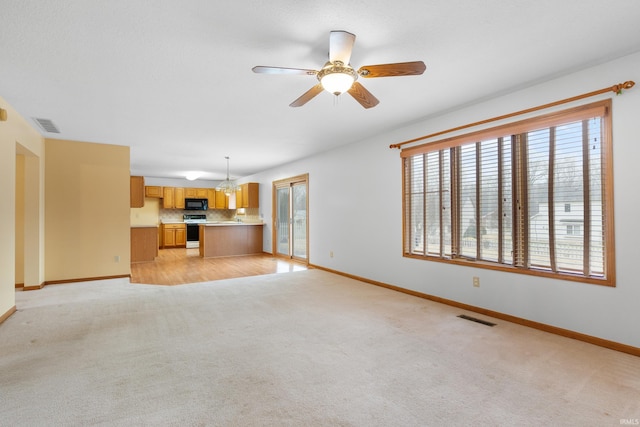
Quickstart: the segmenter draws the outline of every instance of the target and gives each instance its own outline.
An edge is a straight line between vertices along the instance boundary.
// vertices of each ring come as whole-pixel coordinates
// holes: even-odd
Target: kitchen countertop
[[[230,221],[209,221],[205,223],[195,223],[195,225],[216,226],[225,226],[248,225],[264,225],[264,222],[240,222],[234,221],[228,220]],[[185,224],[185,221],[162,221],[161,224]]]
[[[132,225],[129,227],[134,228],[158,228],[158,225]]]
[[[264,225],[264,223],[262,222],[245,222],[225,221],[220,221],[216,222],[212,222],[202,223],[198,225],[209,226],[238,226],[242,225],[251,226]]]

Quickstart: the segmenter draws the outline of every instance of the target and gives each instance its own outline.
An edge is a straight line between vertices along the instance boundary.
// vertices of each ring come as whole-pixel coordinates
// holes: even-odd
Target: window
[[[581,233],[581,229],[579,225],[567,225],[566,228],[566,234],[569,235],[575,235],[579,236]]]
[[[403,188],[404,236],[404,256],[615,286],[614,275],[612,156],[610,129],[610,101],[608,100],[461,136],[408,148],[402,151],[404,182]]]

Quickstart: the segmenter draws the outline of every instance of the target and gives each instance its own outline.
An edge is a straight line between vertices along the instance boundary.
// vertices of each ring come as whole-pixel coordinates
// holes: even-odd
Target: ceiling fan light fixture
[[[349,90],[358,76],[351,66],[345,66],[341,61],[334,61],[333,63],[329,62],[318,72],[317,76],[324,90],[325,90],[337,96]]]

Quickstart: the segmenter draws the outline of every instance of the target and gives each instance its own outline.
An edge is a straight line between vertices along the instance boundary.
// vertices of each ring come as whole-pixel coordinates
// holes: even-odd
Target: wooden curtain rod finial
[[[623,90],[627,90],[631,88],[635,85],[635,82],[631,81],[626,81],[626,82],[615,85],[610,89],[618,95],[621,95]]]

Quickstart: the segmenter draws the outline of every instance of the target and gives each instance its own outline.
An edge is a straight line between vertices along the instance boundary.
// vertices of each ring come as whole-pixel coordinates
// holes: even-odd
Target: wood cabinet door
[[[167,209],[171,209],[175,207],[175,202],[174,197],[175,193],[173,187],[164,187],[163,190],[163,208]]]
[[[174,208],[179,209],[184,209],[185,205],[185,189],[183,188],[175,188],[174,191],[174,197],[175,199],[174,204]]]
[[[174,229],[169,229],[165,228],[163,234],[163,247],[172,247],[176,246],[176,230]]]
[[[144,184],[144,176],[130,176],[130,208],[140,208],[144,206],[144,197],[145,193]]]
[[[177,228],[179,229],[175,229],[175,246],[186,246],[186,228]]]
[[[145,186],[145,197],[154,198],[163,198],[163,187],[161,186]]]
[[[217,191],[216,189],[215,194],[215,208],[218,209],[227,209],[228,207],[228,198],[223,191]]]
[[[184,197],[187,198],[195,198],[196,196],[196,188],[185,188],[184,191]]]
[[[243,208],[245,207],[243,203],[243,187],[241,186],[239,186],[236,191],[236,208]]]
[[[206,188],[207,192],[208,208],[208,210],[211,210],[216,209],[216,204],[215,206],[216,200],[216,193],[215,189],[211,188],[207,189]]]
[[[246,183],[241,185],[242,196],[242,200],[241,204],[243,208],[248,208],[249,206],[248,199],[249,201],[249,192],[248,183],[247,185]]]
[[[197,188],[196,191],[196,197],[199,198],[207,198],[208,196],[207,188]]]
[[[248,198],[248,208],[258,208],[259,206],[259,183],[249,183],[248,186],[249,197]]]

